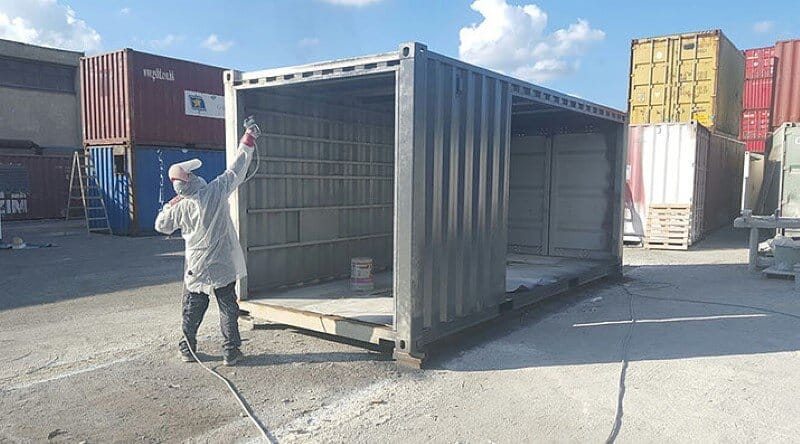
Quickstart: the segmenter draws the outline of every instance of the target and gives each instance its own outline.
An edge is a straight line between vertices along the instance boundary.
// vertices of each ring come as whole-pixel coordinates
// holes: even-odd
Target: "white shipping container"
[[[641,125],[632,125],[629,129],[628,159],[626,174],[627,185],[624,234],[627,241],[642,241],[646,234],[648,212],[651,205],[686,205],[691,207],[691,220],[689,238],[690,244],[696,242],[706,232],[730,222],[739,210],[741,202],[744,149],[743,143],[712,133],[695,121],[681,123]]]

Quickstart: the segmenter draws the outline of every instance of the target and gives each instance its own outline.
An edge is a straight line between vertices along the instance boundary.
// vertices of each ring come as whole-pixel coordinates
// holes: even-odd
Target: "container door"
[[[554,136],[552,146],[551,189],[549,231],[549,255],[556,256],[590,258],[608,258],[613,234],[614,189],[612,167],[615,163],[613,149],[603,134],[565,134]]]
[[[541,136],[526,136],[512,138],[509,180],[509,205],[508,240],[509,252],[524,254],[548,254],[547,248],[551,160],[551,139]]]
[[[788,127],[784,134],[784,143],[782,173],[781,200],[781,216],[788,217],[796,218],[800,217],[800,128]]]

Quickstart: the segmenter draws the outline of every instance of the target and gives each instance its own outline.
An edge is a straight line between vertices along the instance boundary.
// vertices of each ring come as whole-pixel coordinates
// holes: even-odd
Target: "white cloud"
[[[604,39],[606,35],[603,31],[591,28],[586,20],[580,19],[566,27],[547,34],[548,15],[534,3],[520,6],[509,5],[506,0],[475,0],[470,7],[482,15],[483,21],[460,29],[459,57],[463,60],[493,69],[516,77],[535,82],[544,82],[574,73],[580,65],[579,57],[584,54],[591,45]]]
[[[180,35],[169,34],[160,39],[154,39],[149,41],[148,43],[150,47],[161,49],[169,47],[184,40],[185,36]]]
[[[316,38],[304,38],[300,40],[297,43],[298,48],[305,49],[309,49],[318,46],[320,43],[320,39]]]
[[[378,3],[383,0],[322,0],[323,2],[335,5],[352,6],[358,6],[356,7],[364,6],[376,3]]]
[[[131,10],[129,7],[124,7],[120,9],[119,14],[123,15],[127,15],[130,14]]]
[[[0,38],[57,48],[91,52],[99,50],[101,46],[101,37],[98,32],[79,19],[73,9],[54,0],[0,0]]]
[[[222,52],[226,51],[232,47],[234,43],[233,41],[224,41],[220,40],[217,34],[211,34],[203,41],[202,45],[203,47],[215,52]]]
[[[758,33],[766,33],[774,29],[774,22],[772,21],[758,21],[760,22],[756,22],[753,26],[753,30]]]

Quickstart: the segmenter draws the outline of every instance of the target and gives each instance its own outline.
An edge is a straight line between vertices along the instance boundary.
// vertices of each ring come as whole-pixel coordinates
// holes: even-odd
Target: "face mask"
[[[173,181],[173,187],[175,191],[179,195],[184,196],[188,196],[192,195],[196,193],[206,186],[205,180],[200,177],[193,174],[189,174],[190,180],[186,182],[179,180]]]

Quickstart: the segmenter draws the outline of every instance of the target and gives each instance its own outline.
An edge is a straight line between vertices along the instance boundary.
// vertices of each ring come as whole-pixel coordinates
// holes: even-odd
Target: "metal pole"
[[[749,247],[749,262],[748,269],[751,271],[757,271],[758,254],[759,236],[759,229],[755,227],[750,228]]]

